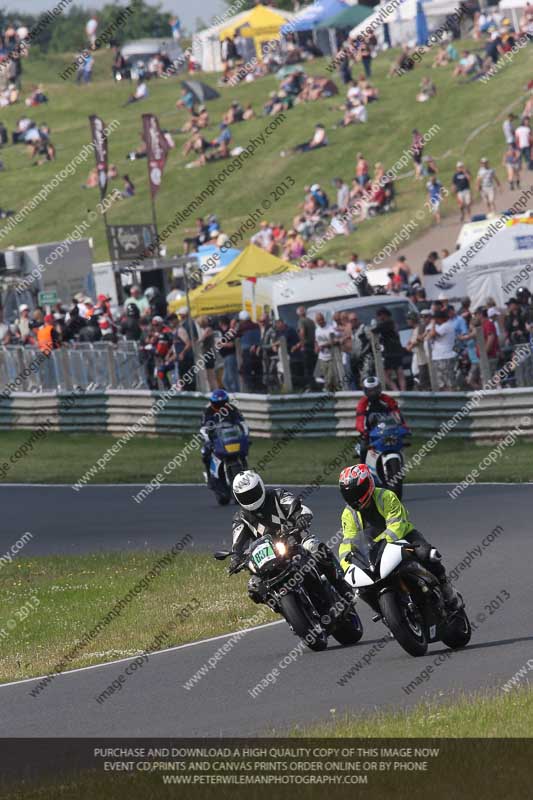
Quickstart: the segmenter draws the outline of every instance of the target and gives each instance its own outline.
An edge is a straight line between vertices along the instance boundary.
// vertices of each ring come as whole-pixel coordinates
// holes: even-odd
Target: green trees
[[[132,9],[133,13],[124,18],[124,22],[113,32],[113,39],[120,44],[128,40],[147,37],[155,37],[172,36],[169,22],[170,14],[161,12],[158,6],[151,5],[143,0],[130,0],[128,4],[118,5],[109,3],[96,12],[99,35],[116,20],[127,5]],[[43,26],[33,45],[42,52],[70,52],[79,50],[87,45],[85,26],[90,16],[89,11],[73,4],[64,10],[60,15],[50,20],[48,24]],[[15,11],[0,10],[0,28],[5,29],[8,22],[25,25],[31,31],[44,14],[26,14]]]

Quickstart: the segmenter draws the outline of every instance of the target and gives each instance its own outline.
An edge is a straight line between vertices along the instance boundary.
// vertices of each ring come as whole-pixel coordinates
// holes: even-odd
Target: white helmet
[[[365,394],[368,399],[377,399],[381,395],[382,391],[382,387],[380,382],[378,378],[374,376],[370,376],[365,378],[363,382],[363,390]]]
[[[252,470],[247,470],[237,474],[233,481],[232,487],[235,498],[241,507],[247,510],[252,511],[256,510],[262,506],[264,502],[266,494],[265,487],[262,479],[257,473]]]

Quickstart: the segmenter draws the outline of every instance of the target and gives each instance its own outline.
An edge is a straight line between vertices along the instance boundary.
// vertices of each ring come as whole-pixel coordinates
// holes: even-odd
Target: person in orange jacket
[[[53,314],[46,314],[42,324],[37,330],[37,343],[40,350],[48,355],[53,349],[58,349],[60,345],[59,336],[54,324],[55,322]]]

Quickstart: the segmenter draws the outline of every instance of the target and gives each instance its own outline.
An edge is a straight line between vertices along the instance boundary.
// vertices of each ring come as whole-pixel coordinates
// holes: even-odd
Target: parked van
[[[317,313],[323,313],[327,322],[331,321],[333,313],[337,311],[344,312],[356,312],[360,322],[368,326],[376,319],[376,312],[378,308],[387,308],[390,312],[398,330],[401,342],[404,347],[408,342],[411,332],[407,322],[407,314],[411,311],[418,313],[416,308],[412,302],[403,296],[376,295],[362,298],[357,297],[312,305],[307,308],[307,314],[313,321]]]

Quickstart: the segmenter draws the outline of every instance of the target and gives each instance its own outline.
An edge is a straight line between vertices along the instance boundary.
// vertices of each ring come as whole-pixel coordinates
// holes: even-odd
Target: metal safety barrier
[[[93,343],[75,343],[53,351],[48,355],[33,347],[11,346],[7,345],[0,348],[0,392],[7,393],[14,391],[37,392],[53,390],[63,392],[78,388],[88,391],[94,391],[110,389],[133,389],[146,388],[145,370],[137,343],[132,341],[123,341],[117,344],[103,342]]]

